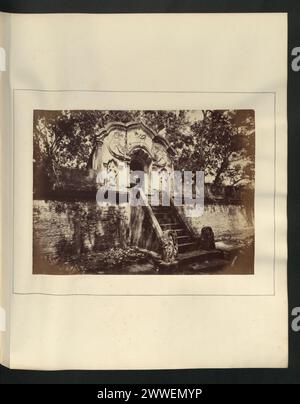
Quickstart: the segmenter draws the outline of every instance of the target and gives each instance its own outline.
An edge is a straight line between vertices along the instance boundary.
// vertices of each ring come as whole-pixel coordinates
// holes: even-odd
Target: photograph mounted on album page
[[[286,196],[287,192],[287,15],[283,13],[250,14],[72,14],[0,15],[0,44],[5,65],[1,73],[1,157],[2,161],[1,218],[1,302],[3,330],[1,334],[1,363],[10,368],[31,369],[139,369],[288,367],[287,248]]]

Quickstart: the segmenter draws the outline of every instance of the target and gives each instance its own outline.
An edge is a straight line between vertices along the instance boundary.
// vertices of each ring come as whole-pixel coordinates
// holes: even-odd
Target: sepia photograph
[[[254,275],[254,203],[255,181],[255,110],[202,110],[141,110],[115,111],[93,110],[33,110],[33,274],[60,275],[235,275]]]
[[[231,376],[248,381],[260,370],[279,370],[277,380],[290,365],[295,369],[289,335],[297,330],[297,310],[293,306],[288,283],[297,284],[293,279],[293,270],[298,266],[287,258],[294,247],[287,239],[295,230],[288,214],[292,190],[287,176],[292,164],[289,147],[293,128],[289,126],[288,90],[297,88],[292,82],[297,59],[296,45],[288,46],[291,20],[288,10],[251,9],[218,7],[192,11],[187,4],[152,9],[123,5],[123,10],[77,10],[70,10],[28,11],[0,12],[0,55],[4,56],[0,87],[0,113],[2,188],[1,210],[0,327],[0,365],[10,373],[16,368],[19,382],[22,372],[45,373],[72,376],[75,385],[92,375],[92,383],[111,382],[114,373],[126,382],[141,384],[144,372],[154,384],[177,382],[168,378],[178,375],[179,384],[202,379],[203,383],[230,381]],[[173,389],[157,388],[147,390],[149,398],[173,396]],[[113,397],[114,390],[98,387],[93,394],[98,399]],[[139,388],[123,393],[124,401],[141,396]],[[179,387],[177,397],[186,398],[187,389]]]

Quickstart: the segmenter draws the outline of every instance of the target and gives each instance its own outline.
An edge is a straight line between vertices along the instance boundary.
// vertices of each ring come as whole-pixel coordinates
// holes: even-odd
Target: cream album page
[[[287,180],[287,15],[282,13],[265,14],[74,14],[0,15],[0,46],[5,50],[6,66],[1,73],[1,157],[2,161],[1,216],[1,305],[6,318],[5,329],[1,334],[1,359],[5,366],[23,369],[143,369],[288,367],[287,250],[286,212]]]

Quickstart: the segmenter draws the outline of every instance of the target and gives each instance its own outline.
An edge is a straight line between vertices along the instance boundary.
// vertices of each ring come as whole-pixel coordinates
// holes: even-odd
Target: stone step
[[[163,212],[161,211],[154,211],[152,212],[156,215],[154,216],[162,216],[166,215],[175,216],[172,214],[174,213],[168,210],[167,210]]]
[[[190,251],[194,251],[197,247],[197,246],[196,242],[184,242],[182,243],[178,242],[178,249],[179,253],[187,252]]]
[[[170,207],[157,206],[152,208],[155,216],[157,220],[163,231],[166,230],[172,230],[176,231],[178,239],[178,246],[180,252],[188,251],[196,248],[196,243],[192,240],[194,240],[192,236],[188,230],[182,224],[179,219]]]
[[[169,220],[174,221],[176,219],[177,221],[177,218],[173,215],[169,213],[155,213],[155,218],[156,216],[157,220]]]
[[[163,230],[168,230],[166,229],[173,230],[181,230],[185,231],[185,230],[182,226],[181,227],[179,223],[172,223],[168,222],[170,223],[160,223],[161,226]]]
[[[183,228],[164,227],[162,225],[162,229],[163,231],[168,230],[176,231],[177,237],[184,236],[182,237],[187,237],[191,238],[190,234]]]
[[[195,250],[186,252],[178,253],[177,260],[180,262],[193,262],[191,261],[199,262],[203,262],[207,260],[219,259],[224,261],[226,262],[228,261],[224,260],[224,255],[222,251],[220,250],[214,249],[216,250],[209,250],[211,251],[203,250]]]
[[[178,244],[180,244],[184,242],[192,242],[193,240],[191,236],[187,234],[179,234],[181,235],[177,235]]]
[[[173,213],[173,211],[171,207],[152,207],[153,212],[156,213],[165,213],[169,212]]]
[[[187,242],[184,240],[180,240],[182,239],[178,240],[178,246],[185,247],[185,246],[196,245],[196,242],[193,241]]]
[[[172,220],[157,219],[160,225],[163,226],[168,225],[166,226],[171,225],[174,227],[174,225],[178,227],[182,226],[180,222],[175,220],[176,219]]]
[[[187,231],[183,228],[174,228],[176,229],[171,229],[175,231],[176,231],[177,235],[178,238],[178,235],[186,237],[189,237],[189,235]]]

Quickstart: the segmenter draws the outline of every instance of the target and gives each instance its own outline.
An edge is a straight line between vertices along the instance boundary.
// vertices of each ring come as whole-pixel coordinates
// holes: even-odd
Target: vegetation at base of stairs
[[[108,250],[101,252],[89,252],[75,256],[71,256],[63,262],[64,266],[66,265],[71,273],[96,273],[106,273],[120,271],[120,272],[127,266],[134,263],[145,262],[147,258],[145,253],[134,247],[118,248],[120,247],[113,247]]]

